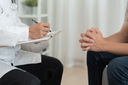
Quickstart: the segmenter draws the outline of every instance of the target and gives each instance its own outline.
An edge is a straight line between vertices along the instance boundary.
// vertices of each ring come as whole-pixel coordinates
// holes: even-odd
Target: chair
[[[107,72],[107,68],[105,68],[103,74],[103,76],[102,85],[108,85]]]

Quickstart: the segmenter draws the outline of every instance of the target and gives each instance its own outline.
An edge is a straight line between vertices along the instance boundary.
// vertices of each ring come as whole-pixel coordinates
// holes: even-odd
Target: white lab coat
[[[3,10],[3,12],[4,13],[0,14],[0,78],[8,72],[14,69],[19,69],[17,68],[16,67],[11,65],[12,62],[15,65],[21,65],[26,64],[37,63],[41,62],[41,55],[38,53],[34,53],[21,50],[20,51],[21,46],[19,44],[17,47],[16,43],[20,41],[27,41],[28,39],[29,31],[28,26],[22,23],[19,19],[17,15],[17,10],[12,10],[11,7],[12,3],[11,0],[0,0],[0,8],[4,9]]]

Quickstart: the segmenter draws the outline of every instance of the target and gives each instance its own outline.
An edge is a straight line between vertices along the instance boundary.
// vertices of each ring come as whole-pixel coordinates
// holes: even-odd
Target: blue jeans
[[[116,55],[110,53],[104,52],[97,52],[89,51],[87,54],[87,59],[88,73],[89,81],[89,85],[102,85],[102,77],[103,71],[106,66],[107,65],[108,65],[107,70],[108,79],[109,85],[128,85],[128,56]]]

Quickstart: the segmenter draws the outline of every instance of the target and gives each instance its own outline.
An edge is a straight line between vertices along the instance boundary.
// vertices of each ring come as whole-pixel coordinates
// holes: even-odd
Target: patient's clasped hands
[[[94,51],[99,52],[100,51],[104,51],[104,47],[106,43],[106,41],[103,37],[101,32],[97,29],[96,28],[92,28],[90,29],[89,29],[85,32],[87,33],[81,33],[81,37],[83,37],[78,41],[80,41],[82,50],[85,51],[89,51],[87,50],[91,51]]]

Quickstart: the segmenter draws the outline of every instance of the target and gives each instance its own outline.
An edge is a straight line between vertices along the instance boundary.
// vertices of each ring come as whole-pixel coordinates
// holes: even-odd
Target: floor
[[[65,67],[62,81],[62,85],[88,85],[88,83],[87,80],[88,82],[87,78],[88,80],[87,75],[87,70],[85,68],[79,67],[74,67],[72,68],[66,68]]]

